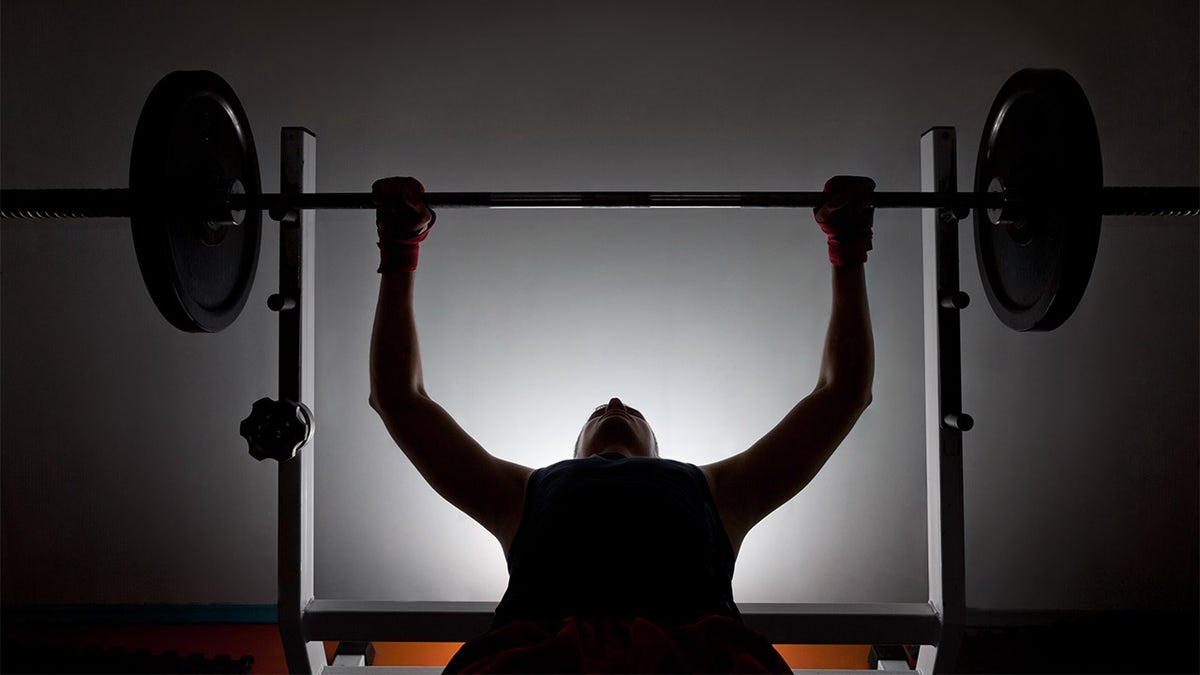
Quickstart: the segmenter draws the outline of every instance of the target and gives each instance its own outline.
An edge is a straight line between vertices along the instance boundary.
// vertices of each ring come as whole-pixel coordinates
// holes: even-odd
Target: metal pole
[[[432,208],[803,208],[819,207],[827,200],[823,192],[653,192],[598,191],[592,192],[432,192],[424,194],[425,203]],[[230,206],[235,209],[254,208],[269,210],[289,208],[318,209],[375,209],[371,193],[318,193],[303,195],[231,195]],[[996,193],[978,193],[944,194],[913,192],[876,192],[873,199],[875,208],[933,208],[944,207],[962,211],[974,208],[999,208],[1004,206],[1004,195]]]
[[[950,210],[938,209],[923,212],[923,252],[927,521],[930,604],[941,621],[941,637],[935,646],[921,646],[917,669],[924,675],[954,671],[960,648],[965,612],[965,575],[962,436],[972,423],[961,407],[961,362],[960,311],[966,299],[959,286],[958,218]],[[953,192],[956,187],[956,130],[952,127],[933,127],[921,137],[922,187],[927,190]]]
[[[823,192],[653,192],[599,191],[595,192],[431,192],[424,195],[426,203],[434,209],[461,208],[810,208],[820,206],[826,200]],[[127,189],[0,189],[0,218],[57,218],[128,217],[135,207],[168,209],[187,208],[186,199],[153,195],[139,200]],[[1071,196],[1043,198],[1039,206],[1026,206],[1023,196],[1012,193],[986,193],[876,192],[872,200],[875,208],[946,208],[963,217],[971,209],[998,209],[1005,207],[1018,214],[1024,208],[1081,208]],[[1200,187],[1105,187],[1095,201],[1102,214],[1121,216],[1158,215],[1200,216]],[[375,209],[371,193],[329,193],[273,194],[229,194],[227,202],[232,210],[260,209],[279,215],[291,210]],[[197,200],[195,211],[206,212],[207,207],[221,202]]]
[[[319,675],[326,666],[323,645],[305,634],[304,613],[314,599],[314,499],[315,449],[320,436],[315,424],[312,436],[293,459],[279,463],[278,516],[278,622],[289,672]],[[290,308],[279,311],[279,399],[305,403],[317,415],[315,395],[315,213],[294,209],[281,218],[279,296],[292,301]],[[300,194],[315,189],[316,138],[309,130],[299,127],[284,127],[281,131],[281,188],[285,193]]]

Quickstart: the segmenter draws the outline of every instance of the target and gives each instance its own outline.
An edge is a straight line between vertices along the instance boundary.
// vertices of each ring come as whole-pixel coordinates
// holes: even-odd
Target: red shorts
[[[445,673],[790,673],[789,666],[769,642],[737,620],[722,615],[713,615],[689,624],[660,625],[644,619],[623,620],[568,617],[561,620],[539,622],[526,620],[514,621],[462,646],[446,667]]]

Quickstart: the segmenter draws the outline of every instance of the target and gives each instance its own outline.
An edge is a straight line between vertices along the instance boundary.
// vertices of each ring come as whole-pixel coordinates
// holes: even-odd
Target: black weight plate
[[[248,209],[240,226],[210,229],[197,202],[215,179],[239,180],[247,194],[262,193],[255,145],[244,110],[231,87],[219,76],[209,71],[176,71],[163,78],[154,88],[142,110],[135,134],[130,166],[130,185],[135,203],[131,223],[137,257],[143,278],[157,308],[174,327],[187,332],[218,332],[232,323],[244,307],[256,272],[261,242],[261,210]]]
[[[977,257],[984,288],[995,314],[1008,326],[1019,331],[1049,331],[1061,325],[1074,312],[1086,288],[1096,255],[1102,218],[1099,203],[1103,180],[1099,138],[1090,105],[1078,83],[1063,70],[1027,69],[1015,73],[1001,88],[986,119],[976,164],[975,191],[986,192],[993,178],[1000,178],[1006,187],[1031,198],[1021,231],[991,224],[985,210],[975,209],[975,236]]]

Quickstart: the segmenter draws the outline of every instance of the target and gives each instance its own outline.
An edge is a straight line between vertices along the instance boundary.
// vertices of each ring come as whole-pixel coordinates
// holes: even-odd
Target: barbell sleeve
[[[133,202],[130,189],[0,189],[0,217],[18,219],[43,218],[82,218],[127,217],[132,213]]]
[[[1200,216],[1200,187],[1107,187],[1102,190],[1100,201],[1100,210],[1103,215],[1132,216]]]

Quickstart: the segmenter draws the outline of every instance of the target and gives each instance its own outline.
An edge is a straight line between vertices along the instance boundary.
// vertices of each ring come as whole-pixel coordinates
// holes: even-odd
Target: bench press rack
[[[962,435],[973,424],[970,417],[961,413],[961,349],[959,311],[966,306],[966,296],[959,290],[958,217],[950,208],[922,209],[925,368],[928,567],[929,601],[922,603],[749,603],[738,605],[748,625],[775,643],[921,645],[915,671],[926,675],[953,670],[966,626]],[[294,673],[336,675],[354,673],[433,673],[442,668],[365,668],[365,656],[339,656],[328,666],[322,641],[469,641],[488,629],[496,602],[458,602],[352,601],[314,597],[314,455],[319,437],[313,432],[294,458],[279,463],[278,514],[278,620],[289,670]],[[315,403],[315,210],[290,210],[280,214],[280,291],[268,304],[279,313],[279,400]],[[283,127],[281,135],[281,195],[316,192],[316,136],[303,127]],[[932,127],[921,136],[922,191],[957,192],[956,134],[954,127]]]

